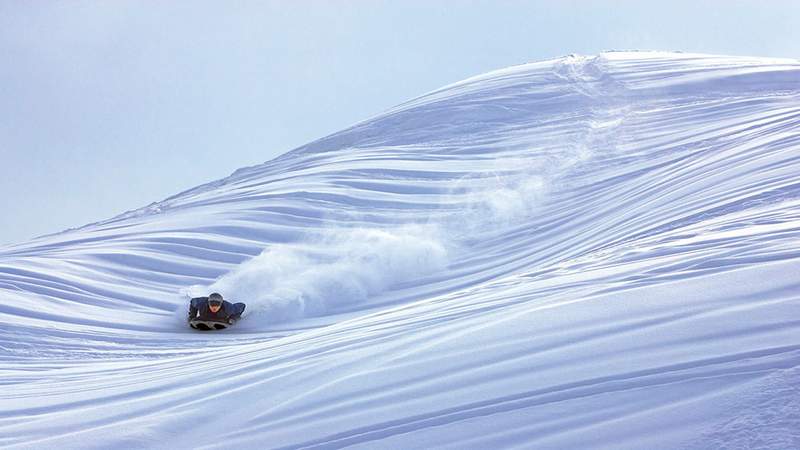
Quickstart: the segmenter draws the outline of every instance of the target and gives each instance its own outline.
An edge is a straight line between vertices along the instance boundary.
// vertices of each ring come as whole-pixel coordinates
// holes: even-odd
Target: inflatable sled
[[[202,319],[200,318],[197,318],[189,320],[189,325],[194,329],[205,331],[222,330],[227,328],[233,325],[235,321],[230,322],[226,322],[210,320]]]

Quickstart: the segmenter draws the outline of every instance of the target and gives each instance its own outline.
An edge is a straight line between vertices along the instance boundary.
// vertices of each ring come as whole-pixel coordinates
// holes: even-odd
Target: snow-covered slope
[[[649,448],[800,448],[800,61],[665,53],[610,52],[594,57],[572,56],[508,68],[453,84],[274,160],[113,219],[0,250],[0,445],[12,448]],[[245,321],[218,334],[193,332],[183,322],[188,294],[213,291],[248,304]]]

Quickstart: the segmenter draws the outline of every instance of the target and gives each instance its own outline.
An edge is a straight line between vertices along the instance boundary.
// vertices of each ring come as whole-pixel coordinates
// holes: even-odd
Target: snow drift
[[[800,448],[800,176],[800,62],[793,60],[664,53],[612,52],[593,57],[572,56],[507,68],[450,85],[266,163],[109,220],[0,249],[0,445],[12,448],[484,448]],[[248,314],[238,327],[214,334],[193,332],[178,320],[189,295],[212,290],[248,304]]]
[[[204,295],[217,291],[235,299],[246,299],[250,307],[247,316],[256,313],[258,322],[280,322],[329,313],[334,309],[367,302],[371,298],[402,282],[412,282],[427,275],[444,269],[447,264],[447,251],[442,243],[420,226],[407,229],[386,230],[376,229],[355,229],[337,232],[313,242],[296,245],[270,248],[226,274],[209,286],[200,286],[192,288],[192,295]]]

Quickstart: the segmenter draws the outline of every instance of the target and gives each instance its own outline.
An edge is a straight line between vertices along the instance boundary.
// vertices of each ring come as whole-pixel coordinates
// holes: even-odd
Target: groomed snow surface
[[[110,220],[0,249],[0,448],[121,448],[604,449],[800,449],[800,61],[671,53],[610,52],[594,57],[574,56],[507,68],[448,86],[268,162]],[[190,330],[184,322],[188,296],[213,291],[249,305],[241,324],[212,334]]]

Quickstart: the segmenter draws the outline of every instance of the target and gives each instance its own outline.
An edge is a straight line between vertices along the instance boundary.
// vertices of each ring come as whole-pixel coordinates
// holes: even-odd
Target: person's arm
[[[199,300],[198,298],[194,298],[190,301],[188,318],[190,320],[198,316],[198,307],[197,303]]]
[[[225,301],[223,306],[227,316],[227,321],[231,324],[241,318],[241,315],[244,309],[244,303],[235,303],[235,304]]]
[[[231,308],[227,311],[231,311],[229,318],[233,320],[239,320],[245,308],[245,304],[243,303],[236,303],[231,305]]]

